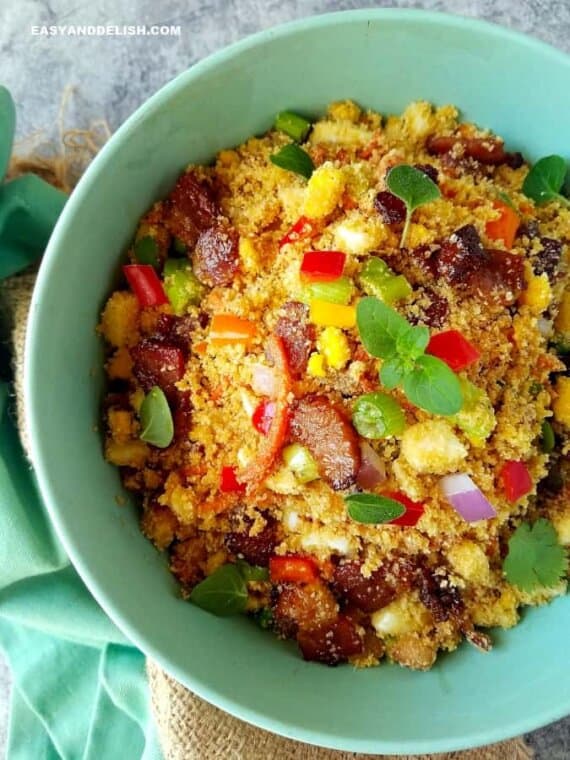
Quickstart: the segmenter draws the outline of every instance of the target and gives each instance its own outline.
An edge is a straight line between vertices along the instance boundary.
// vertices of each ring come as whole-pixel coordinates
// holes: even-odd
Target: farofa
[[[517,154],[506,154],[498,138],[458,119],[457,109],[413,102],[401,116],[382,117],[347,101],[332,104],[303,145],[317,167],[309,180],[273,164],[269,158],[291,140],[276,129],[218,154],[213,167],[190,166],[168,199],[156,203],[141,221],[134,241],[152,238],[160,267],[174,247],[191,259],[203,287],[194,301],[175,316],[171,303],[142,308],[129,290],[114,291],[104,309],[100,329],[109,347],[106,458],[121,468],[124,486],[141,494],[143,532],[161,549],[169,550],[171,567],[187,596],[205,577],[242,558],[254,566],[271,567],[271,576],[248,580],[245,610],[282,636],[296,638],[305,657],[333,664],[348,660],[358,666],[376,665],[384,657],[413,668],[430,668],[440,650],[455,650],[463,636],[485,651],[492,642],[479,628],[515,626],[522,604],[540,604],[566,591],[566,580],[527,591],[508,581],[503,566],[508,540],[521,522],[550,518],[562,545],[570,545],[570,508],[563,479],[570,443],[570,381],[550,344],[570,339],[570,293],[566,293],[570,210],[556,201],[538,206],[520,190],[529,168]],[[344,497],[356,489],[354,474],[363,464],[351,421],[356,397],[379,390],[378,361],[363,349],[357,326],[312,324],[301,294],[300,269],[306,250],[345,252],[344,276],[354,284],[349,306],[363,296],[361,270],[372,254],[384,260],[409,290],[394,306],[411,324],[428,325],[432,334],[456,329],[481,355],[458,374],[482,390],[478,420],[440,417],[411,403],[399,387],[389,393],[404,409],[405,431],[368,442],[386,468],[371,491],[395,495],[421,514],[416,525],[367,525],[349,518]],[[466,272],[429,269],[454,234],[479,237],[486,249],[506,250],[505,240],[490,240],[486,230],[501,214],[500,197],[515,207],[520,220],[510,253],[525,261],[521,277],[499,274],[491,293],[471,285]],[[401,222],[391,221],[377,194],[387,192],[386,172],[403,163],[435,175],[442,197],[415,210],[404,247],[400,248]],[[162,449],[140,440],[140,405],[151,386],[162,386],[174,414],[175,439]],[[468,523],[441,494],[441,477],[456,472],[468,474],[496,511],[497,517]],[[322,477],[306,482],[281,460],[281,449],[292,437],[309,449]],[[212,315],[233,315],[254,323],[254,334],[227,346],[213,339]],[[523,462],[532,482],[528,493],[509,501],[500,473],[506,462]],[[262,400],[259,376],[272,379],[273,418],[263,436],[251,421]],[[546,454],[539,445],[544,419],[551,420],[559,445]],[[302,216],[308,219],[311,235],[283,244],[283,238]],[[343,448],[342,478],[335,484],[324,460]],[[291,416],[288,438],[276,441],[276,418]],[[276,556],[293,558],[288,570],[274,563]],[[332,422],[351,427],[340,435]],[[316,408],[318,425],[306,421]]]

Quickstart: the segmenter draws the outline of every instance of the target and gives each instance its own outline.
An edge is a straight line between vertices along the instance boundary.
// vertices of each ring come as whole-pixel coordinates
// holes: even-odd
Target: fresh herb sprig
[[[425,353],[429,339],[429,330],[422,326],[413,326],[396,311],[374,297],[365,297],[357,304],[357,323],[361,341],[369,354],[384,361],[380,370],[380,381],[389,390],[401,386],[408,399],[415,405],[434,414],[447,416],[455,414],[460,411],[463,401],[459,379],[446,363],[435,357]]]
[[[189,597],[190,601],[199,607],[218,616],[224,617],[241,613],[245,611],[247,606],[248,592],[247,583],[253,581],[260,581],[267,580],[268,574],[267,569],[249,565],[246,561],[241,560],[236,563],[228,563],[221,566],[201,582],[195,586]]]
[[[345,502],[347,506],[347,511],[349,515],[354,521],[366,524],[381,524],[388,523],[402,516],[406,510],[405,506],[397,500],[388,497],[370,493],[356,493],[345,496]]]
[[[540,205],[555,200],[570,207],[570,199],[561,194],[567,174],[567,163],[563,157],[556,155],[550,155],[539,160],[532,166],[523,183],[522,190],[525,195]]]
[[[270,156],[270,161],[275,165],[281,168],[298,174],[309,180],[315,168],[314,164],[309,154],[301,148],[296,143],[291,143],[286,145],[276,153]]]
[[[522,523],[515,531],[508,542],[509,550],[503,564],[504,575],[508,581],[523,591],[531,592],[537,588],[544,587],[548,588],[556,585],[567,574],[567,559],[565,549],[558,541],[556,530],[549,520],[542,518],[536,521],[532,526],[527,523]]]
[[[386,184],[391,193],[401,199],[406,207],[406,217],[399,247],[403,247],[406,240],[413,211],[424,204],[437,200],[442,196],[438,187],[423,171],[406,164],[401,164],[391,169],[386,178]]]
[[[140,439],[159,448],[167,448],[171,443],[174,436],[174,428],[172,415],[165,395],[159,386],[154,386],[145,397],[141,405],[139,413],[139,419],[141,428]]]

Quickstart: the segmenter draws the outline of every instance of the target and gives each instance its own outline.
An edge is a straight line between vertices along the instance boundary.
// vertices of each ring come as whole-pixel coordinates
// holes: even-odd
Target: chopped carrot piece
[[[498,201],[493,201],[493,207],[501,213],[497,219],[487,222],[485,230],[488,237],[495,241],[502,240],[506,248],[510,250],[513,245],[520,222],[520,218],[514,209],[505,203]]]

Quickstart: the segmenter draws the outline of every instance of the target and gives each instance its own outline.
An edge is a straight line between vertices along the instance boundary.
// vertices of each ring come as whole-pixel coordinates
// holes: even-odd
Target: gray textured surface
[[[94,118],[104,116],[114,129],[151,94],[175,75],[202,57],[246,35],[282,22],[325,11],[384,6],[421,7],[483,18],[529,33],[570,52],[570,0],[425,0],[421,2],[368,2],[364,0],[194,0],[164,0],[160,4],[150,0],[102,0],[89,4],[84,0],[0,0],[0,81],[11,89],[18,107],[18,133],[25,136],[36,130],[54,131],[59,107],[59,94],[67,83],[74,85],[77,91],[68,115],[68,124],[84,125]],[[32,25],[67,24],[107,24],[174,24],[182,26],[180,37],[38,37],[31,34]],[[570,760],[570,718],[535,733],[527,737],[537,751],[537,760]],[[0,751],[4,745],[7,719],[8,673],[0,661]]]

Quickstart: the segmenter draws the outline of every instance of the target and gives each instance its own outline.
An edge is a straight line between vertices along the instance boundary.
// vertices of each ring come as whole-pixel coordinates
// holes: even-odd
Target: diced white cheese
[[[453,431],[449,424],[442,420],[431,420],[410,426],[402,435],[401,453],[403,457],[416,472],[421,473],[445,474],[456,470],[467,456],[467,449]]]

